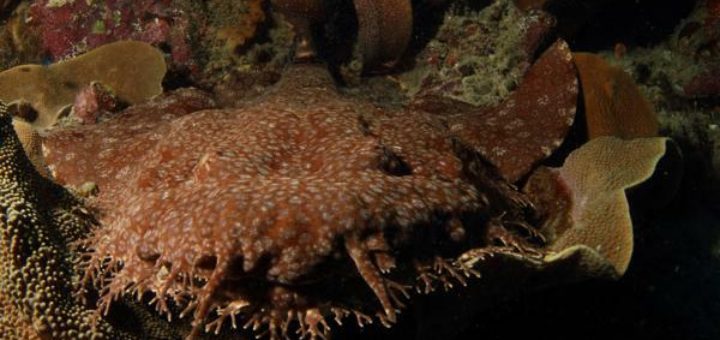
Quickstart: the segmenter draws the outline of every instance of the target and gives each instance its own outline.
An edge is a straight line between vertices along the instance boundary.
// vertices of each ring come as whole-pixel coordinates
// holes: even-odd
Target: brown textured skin
[[[272,335],[284,334],[290,321],[297,320],[301,332],[313,336],[327,333],[324,317],[332,311],[341,316],[380,309],[377,317],[386,324],[394,321],[401,286],[392,280],[413,284],[415,275],[402,274],[420,268],[412,264],[430,261],[435,251],[415,253],[415,262],[397,263],[395,253],[430,226],[440,227],[440,238],[459,247],[479,246],[483,244],[464,245],[463,235],[483,233],[481,224],[465,225],[460,218],[469,214],[489,214],[488,206],[514,217],[523,200],[472,149],[486,130],[478,129],[480,136],[457,126],[458,116],[431,115],[414,109],[391,112],[338,95],[325,68],[314,65],[297,65],[287,70],[282,80],[266,96],[235,110],[199,110],[213,105],[201,95],[188,90],[130,109],[118,118],[92,126],[58,131],[45,140],[46,158],[56,179],[62,183],[77,186],[94,181],[100,189],[94,204],[99,209],[104,227],[86,242],[92,250],[85,279],[107,272],[113,279],[104,285],[100,308],[107,308],[112,300],[127,292],[152,292],[160,296],[153,302],[162,313],[173,314],[166,302],[173,299],[187,314],[193,313],[194,335],[198,335],[209,313],[220,317],[206,325],[207,330],[219,329],[227,317],[254,327],[267,325]],[[570,93],[559,98],[574,97],[577,86],[567,75],[566,45],[556,44],[530,72],[523,96],[511,101],[537,102],[550,67],[559,67],[561,78],[550,81],[565,86],[556,90]],[[362,293],[339,293],[340,298],[309,293],[304,286],[360,278],[379,303],[351,301]],[[317,267],[343,268],[347,262],[355,264],[356,272],[343,270],[332,279],[315,273]],[[565,105],[541,105],[567,114]],[[470,124],[477,115],[462,121]],[[491,160],[503,165],[501,157]],[[444,256],[439,247],[435,256]]]
[[[274,334],[293,320],[302,320],[302,331],[312,335],[324,334],[324,315],[335,312],[383,310],[377,315],[384,324],[394,322],[398,288],[386,273],[397,273],[404,283],[414,284],[415,275],[401,274],[413,268],[411,263],[396,266],[393,249],[430,225],[480,233],[481,225],[464,226],[456,221],[464,214],[485,214],[489,198],[496,209],[513,211],[523,201],[473,152],[463,149],[453,138],[441,117],[413,111],[389,112],[338,95],[325,68],[313,65],[294,65],[268,95],[238,110],[207,110],[184,114],[170,107],[179,101],[172,96],[127,111],[118,119],[54,133],[45,142],[48,163],[59,182],[77,186],[87,181],[98,183],[99,194],[95,202],[102,214],[103,228],[87,242],[93,250],[87,272],[110,271],[114,278],[106,285],[101,308],[126,291],[150,291],[162,296],[155,301],[160,310],[167,313],[166,299],[174,299],[193,312],[196,332],[210,311],[218,313],[221,321],[227,316],[268,326]],[[330,260],[354,263],[357,271],[342,270],[332,281],[362,279],[379,303],[351,301],[363,292],[341,293],[340,301],[303,294],[302,284],[329,279],[313,271]],[[431,260],[433,253],[419,253],[417,260]],[[261,282],[260,288],[249,288],[242,282]],[[111,264],[101,265],[104,258],[112,258]]]
[[[63,189],[38,174],[28,159],[11,123],[11,118],[4,105],[0,103],[0,302],[2,309],[0,320],[0,332],[4,339],[98,339],[130,339],[130,337],[114,329],[103,320],[92,321],[94,311],[86,309],[73,298],[71,254],[67,244],[78,240],[80,236],[89,233],[93,219],[73,197]]]
[[[194,337],[203,331],[221,330],[224,321],[256,329],[265,326],[272,336],[285,335],[292,321],[303,335],[322,336],[330,330],[324,318],[334,312],[338,321],[354,312],[359,322],[369,319],[364,313],[374,313],[384,325],[394,323],[404,285],[415,285],[419,274],[427,292],[433,280],[446,274],[461,282],[473,272],[441,258],[450,258],[471,247],[488,247],[485,232],[508,241],[508,232],[499,232],[505,220],[523,219],[524,198],[496,174],[495,168],[474,151],[470,142],[482,139],[467,129],[450,129],[448,123],[457,122],[458,116],[435,115],[412,109],[389,111],[338,94],[326,69],[319,65],[293,65],[267,95],[238,109],[201,110],[214,104],[198,93],[187,89],[133,108],[113,119],[94,125],[55,131],[44,143],[47,161],[57,181],[77,187],[89,181],[97,184],[100,192],[94,202],[104,226],[86,241],[90,251],[85,280],[110,275],[111,279],[102,283],[101,311],[121,294],[151,292],[157,296],[152,303],[164,314],[175,315],[169,301],[184,309],[179,315],[193,315]],[[536,89],[559,82],[572,98],[577,87],[568,86],[564,48],[556,46],[540,60],[526,88]],[[561,80],[542,78],[550,64],[561,68]],[[536,102],[542,91],[526,91],[530,98],[512,98],[520,102]],[[565,106],[542,105],[566,115]],[[493,232],[487,231],[483,221],[492,216]],[[435,263],[440,273],[428,275],[426,268]]]
[[[503,176],[511,182],[515,182],[530,171],[535,164],[548,156],[561,144],[573,123],[575,116],[578,91],[577,73],[572,62],[572,55],[565,41],[558,41],[546,51],[527,73],[524,80],[505,102],[493,108],[455,115],[449,118],[450,129],[467,143],[497,166]]]

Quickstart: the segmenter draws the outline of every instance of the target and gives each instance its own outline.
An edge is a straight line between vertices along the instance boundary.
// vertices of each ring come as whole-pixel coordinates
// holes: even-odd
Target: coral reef
[[[694,13],[678,28],[677,37],[679,45],[676,51],[682,53],[696,61],[699,61],[699,70],[683,87],[684,94],[691,97],[699,97],[720,96],[720,83],[717,79],[720,74],[720,63],[717,59],[720,55],[720,14],[718,2],[714,0],[699,1]]]
[[[530,103],[540,103],[540,111],[558,113],[559,129],[539,150],[558,146],[572,118],[577,86],[567,45],[557,43],[536,63],[515,95],[495,111],[449,115],[428,115],[415,106],[400,112],[380,111],[369,105],[340,97],[331,87],[328,73],[317,65],[294,66],[265,99],[235,111],[191,111],[214,105],[201,95],[184,91],[132,109],[97,125],[53,131],[45,144],[54,179],[76,187],[89,180],[97,184],[100,190],[93,204],[102,213],[103,228],[84,243],[91,251],[85,278],[102,277],[100,310],[106,310],[116,298],[128,293],[153,292],[158,310],[173,316],[173,304],[185,309],[181,314],[193,313],[194,332],[220,330],[228,317],[234,326],[238,317],[255,329],[265,325],[272,336],[284,335],[290,327],[299,327],[301,333],[317,337],[330,331],[324,318],[334,313],[338,321],[353,312],[361,322],[375,309],[380,322],[390,325],[402,303],[397,296],[418,275],[422,291],[432,291],[436,279],[448,288],[450,277],[464,284],[476,264],[493,252],[524,258],[522,249],[535,246],[503,229],[523,220],[524,199],[469,150],[453,144],[448,137],[454,135],[462,142],[472,137],[473,121],[485,119],[516,119],[515,106],[523,113]],[[431,239],[445,245],[433,252],[407,252],[408,239],[415,239],[429,221],[445,230]],[[375,294],[377,305],[338,292],[323,296],[311,293],[332,285],[338,279],[353,287],[366,281],[365,294]],[[490,243],[464,243],[484,233],[485,227],[468,225],[467,215],[490,214],[487,240],[512,246],[497,251]],[[459,262],[439,260],[437,256],[450,256],[469,246],[474,248],[459,256]],[[491,161],[501,164],[519,151],[495,154]],[[330,268],[333,280],[316,274],[317,266]],[[338,211],[314,202],[344,202]],[[357,267],[355,274],[337,270],[350,262]],[[191,199],[198,197],[215,197],[222,205]],[[425,269],[432,264],[444,269],[434,275]],[[408,139],[409,132],[426,134],[423,138]],[[522,165],[513,172],[526,173],[530,165]],[[587,237],[581,236],[564,245],[574,245]],[[514,136],[499,136],[511,146]],[[565,76],[555,78],[544,76],[553,71]],[[545,89],[554,89],[559,96],[546,94]],[[478,127],[475,133],[481,136],[488,131]],[[525,161],[531,164],[546,151]],[[614,237],[614,229],[599,234]],[[346,154],[358,155],[354,161],[348,161]],[[255,282],[253,286],[236,285],[240,282]],[[424,249],[422,238],[413,245]],[[116,199],[129,203],[118,207]],[[344,247],[346,256],[335,253]],[[335,176],[317,176],[321,171]],[[204,321],[211,314],[218,319]]]
[[[400,92],[388,93],[378,87],[361,94],[338,84],[331,74],[348,75],[336,66],[319,63],[313,32],[327,20],[334,9],[319,1],[139,1],[130,9],[124,0],[98,2],[34,0],[26,22],[34,31],[51,60],[70,59],[48,66],[22,66],[0,73],[0,100],[13,101],[9,109],[0,102],[0,292],[0,331],[11,339],[68,338],[151,339],[246,338],[327,338],[350,318],[360,327],[375,321],[389,328],[401,320],[400,311],[422,303],[429,293],[470,285],[470,289],[440,297],[440,311],[485,302],[471,292],[485,289],[492,280],[473,280],[482,274],[500,279],[490,293],[590,278],[620,278],[627,270],[635,245],[627,193],[652,176],[669,144],[667,138],[639,138],[658,134],[655,112],[626,74],[592,54],[573,54],[562,39],[550,45],[554,18],[536,9],[546,2],[499,0],[484,8],[466,1],[451,5],[439,30],[425,47],[400,58],[411,44],[413,13],[410,0],[353,1],[357,18],[356,52],[368,75],[397,65],[396,74],[372,78],[400,87]],[[92,50],[96,46],[128,37],[160,46],[172,72],[164,81],[173,88],[189,82],[214,92],[185,88],[159,94],[166,67],[162,53],[141,42],[117,42]],[[575,151],[569,149],[587,141],[575,117],[580,89],[585,106],[578,114],[592,139]],[[715,1],[706,1],[703,34],[713,31]],[[620,44],[612,58],[625,59],[637,52]],[[70,106],[77,123],[55,124]],[[696,73],[689,79],[705,90],[714,86]],[[471,316],[435,315],[429,324]],[[414,8],[438,8],[444,1],[429,1]],[[14,51],[22,45],[18,34],[9,41]],[[699,97],[686,87],[677,95]],[[296,61],[283,70],[294,50]]]
[[[0,252],[0,300],[3,304],[3,314],[0,320],[0,329],[4,338],[19,339],[65,339],[89,337],[93,335],[124,339],[123,333],[118,332],[103,320],[95,318],[93,311],[84,309],[72,296],[73,288],[71,278],[75,277],[73,270],[71,250],[68,245],[91,231],[94,220],[76,199],[61,187],[38,174],[26,156],[22,146],[16,135],[5,105],[0,104],[0,211],[2,212],[0,242],[2,246]]]
[[[145,42],[163,50],[169,67],[170,75],[165,81],[173,87],[183,86],[191,82],[210,88],[223,81],[228,72],[241,72],[262,77],[265,72],[277,72],[285,66],[292,52],[294,34],[285,18],[271,11],[263,0],[230,1],[226,0],[203,2],[183,0],[159,1],[45,1],[17,1],[17,7],[9,8],[7,15],[0,15],[0,70],[24,64],[46,64],[68,59],[105,44],[122,40],[132,40]]]
[[[717,113],[717,101],[719,97],[716,91],[714,74],[718,68],[718,39],[720,35],[717,23],[717,14],[713,10],[715,1],[698,1],[693,10],[664,40],[653,46],[627,48],[626,52],[620,55],[610,52],[597,53],[607,62],[622,69],[629,74],[637,84],[642,95],[650,102],[652,107],[657,112],[659,131],[694,149],[693,153],[700,152],[698,163],[703,163],[701,170],[715,188],[720,184],[720,174],[712,165],[718,154],[714,151],[718,144],[715,129],[720,123]]]
[[[666,41],[650,48],[635,48],[620,57],[608,57],[609,62],[618,64],[642,84],[649,87],[645,90],[652,102],[658,102],[658,92],[666,92],[670,95],[692,98],[699,97],[718,96],[713,92],[715,84],[712,75],[718,68],[718,40],[720,33],[716,25],[703,23],[712,22],[712,17],[706,1],[699,1],[691,15],[678,25],[675,30]],[[664,89],[669,84],[673,84],[672,88]]]
[[[7,102],[22,100],[29,103],[38,114],[32,124],[42,128],[54,125],[64,109],[73,104],[79,91],[94,82],[99,82],[110,88],[119,99],[128,103],[139,103],[162,93],[161,83],[166,71],[166,65],[161,53],[147,44],[131,41],[125,41],[106,45],[78,58],[48,66],[36,65],[28,65],[18,66],[0,73],[0,100]]]
[[[598,137],[569,155],[563,167],[555,169],[542,168],[535,172],[529,180],[525,189],[529,194],[541,214],[547,214],[542,230],[549,240],[553,240],[551,248],[560,252],[550,257],[567,256],[562,253],[576,251],[571,245],[580,245],[598,253],[612,265],[618,277],[623,275],[628,268],[633,248],[633,232],[628,203],[624,191],[648,179],[654,173],[656,165],[665,152],[666,138],[640,138],[625,142],[615,137]],[[594,164],[589,169],[587,164]]]
[[[157,45],[164,44],[168,47],[173,66],[190,69],[198,66],[192,52],[193,25],[200,20],[197,11],[179,7],[171,1],[167,2],[145,1],[141,2],[115,1],[92,2],[86,1],[35,1],[31,6],[28,19],[33,24],[32,28],[38,31],[43,49],[53,61],[65,59],[114,41],[133,39]]]
[[[533,59],[539,45],[547,36],[553,25],[553,20],[546,13],[540,12],[525,13],[517,9],[510,0],[498,0],[478,12],[460,7],[451,7],[445,15],[444,21],[435,36],[415,58],[416,65],[412,70],[399,75],[402,88],[411,96],[446,96],[478,106],[493,106],[507,97],[517,86]]]

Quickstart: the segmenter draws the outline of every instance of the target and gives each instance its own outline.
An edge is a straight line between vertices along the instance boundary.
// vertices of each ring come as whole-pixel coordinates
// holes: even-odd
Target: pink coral
[[[169,48],[174,66],[193,70],[198,66],[192,55],[190,22],[202,23],[202,18],[194,17],[198,14],[183,9],[170,0],[156,1],[138,1],[112,0],[99,2],[83,1],[68,1],[55,6],[50,0],[35,1],[30,8],[29,19],[32,25],[40,34],[42,45],[52,60],[60,60],[101,45],[120,40],[138,40],[157,45],[164,45]]]
[[[72,109],[73,115],[83,123],[96,123],[98,119],[101,115],[120,110],[121,104],[117,97],[110,89],[98,82],[94,82],[81,90],[76,97]]]

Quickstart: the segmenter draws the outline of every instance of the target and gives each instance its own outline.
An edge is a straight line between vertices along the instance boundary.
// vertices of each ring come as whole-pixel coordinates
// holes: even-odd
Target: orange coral
[[[659,127],[656,115],[650,103],[646,100],[629,75],[619,68],[610,65],[599,56],[587,53],[574,53],[575,63],[578,68],[584,100],[588,137],[592,139],[601,136],[616,136],[624,138],[645,137],[657,136]]]

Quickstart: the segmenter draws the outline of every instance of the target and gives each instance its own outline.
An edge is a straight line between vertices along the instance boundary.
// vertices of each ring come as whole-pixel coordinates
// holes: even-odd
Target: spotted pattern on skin
[[[192,338],[202,331],[219,331],[227,318],[235,326],[239,314],[246,327],[256,329],[264,324],[273,335],[286,333],[289,321],[296,320],[301,333],[319,337],[329,331],[324,318],[331,312],[344,317],[354,312],[359,322],[374,313],[384,325],[394,323],[400,303],[396,296],[403,286],[390,279],[414,266],[398,262],[399,258],[414,264],[418,276],[399,275],[414,285],[423,274],[421,258],[430,259],[433,251],[397,258],[397,250],[430,225],[454,242],[462,243],[467,232],[481,233],[482,225],[465,225],[463,215],[479,215],[496,222],[503,218],[487,216],[499,212],[513,218],[527,203],[502,176],[513,182],[559,145],[574,117],[577,82],[566,43],[557,42],[538,60],[514,95],[499,107],[479,112],[437,115],[415,109],[387,110],[339,94],[327,70],[319,65],[293,65],[267,94],[237,109],[214,109],[214,101],[198,90],[182,90],[131,108],[114,118],[97,124],[56,130],[45,139],[43,149],[54,179],[63,184],[79,187],[91,181],[100,191],[90,201],[103,226],[85,240],[84,284],[94,283],[102,287],[98,310],[103,313],[123,294],[152,292],[155,308],[169,317],[177,314],[171,305],[184,309],[179,316],[192,315]],[[315,271],[337,261],[356,267],[356,271],[344,271],[333,280],[359,279],[376,298],[375,304],[367,301],[349,306],[345,300],[306,295],[301,288],[309,281],[326,279]],[[358,294],[339,294],[350,299]]]
[[[358,277],[378,299],[376,303],[363,301],[367,310],[352,310],[360,321],[375,313],[384,325],[395,321],[398,287],[386,276],[395,268],[394,246],[407,240],[422,227],[435,226],[441,235],[452,228],[454,235],[465,235],[458,217],[468,213],[483,214],[489,206],[488,194],[492,193],[497,207],[522,205],[510,193],[511,189],[478,154],[460,148],[442,117],[412,110],[388,111],[339,95],[327,70],[319,65],[293,65],[266,95],[238,109],[200,109],[212,106],[212,102],[192,93],[178,93],[129,109],[114,120],[57,131],[47,137],[44,146],[47,162],[58,182],[76,186],[86,182],[98,183],[99,193],[92,201],[101,214],[102,228],[86,241],[90,250],[85,279],[107,275],[112,279],[102,284],[101,311],[122,293],[151,291],[159,297],[153,302],[160,311],[170,316],[169,300],[187,309],[180,314],[193,316],[194,336],[204,328],[209,331],[228,317],[234,320],[240,312],[249,326],[262,323],[272,330],[286,329],[288,320],[298,320],[302,332],[323,334],[325,320],[317,315],[348,315],[351,311],[336,301],[312,301],[293,288],[316,277],[314,270],[325,263],[345,259],[358,270],[341,272],[340,277]],[[243,278],[267,287],[259,297],[242,284]],[[204,322],[210,313],[218,315],[220,321]],[[404,277],[413,285],[416,276]]]
[[[489,215],[496,211],[511,212],[526,205],[522,197],[500,175],[512,182],[528,172],[534,164],[558,147],[574,118],[578,83],[566,43],[555,43],[529,71],[526,80],[506,102],[493,109],[437,116],[417,109],[387,110],[339,94],[327,70],[318,65],[293,65],[267,94],[237,109],[214,109],[215,103],[197,90],[180,90],[147,104],[132,107],[116,118],[93,125],[56,130],[44,141],[44,153],[53,177],[61,183],[77,187],[92,181],[100,190],[91,202],[104,226],[83,242],[88,249],[84,279],[103,287],[98,309],[103,312],[122,294],[152,292],[157,310],[171,317],[170,302],[184,309],[180,315],[192,315],[193,337],[202,330],[221,329],[223,320],[242,314],[248,326],[265,325],[273,332],[284,333],[290,320],[298,321],[301,332],[322,336],[326,330],[324,317],[331,311],[344,315],[351,313],[342,302],[313,300],[300,291],[303,284],[324,277],[314,272],[327,263],[344,259],[357,269],[339,276],[361,278],[378,303],[364,303],[356,313],[376,311],[382,324],[394,323],[398,301],[390,277],[397,265],[396,248],[426,226],[439,226],[439,232],[461,244],[467,229],[475,233],[482,225],[465,226],[460,217],[469,214]],[[218,317],[215,321],[205,322],[210,313]],[[416,260],[432,254],[414,254]]]
[[[525,76],[524,80],[505,102],[496,107],[476,111],[474,114],[458,114],[447,119],[451,129],[460,139],[479,152],[497,166],[504,177],[511,182],[517,181],[529,172],[538,162],[551,154],[563,141],[574,121],[579,89],[577,74],[568,45],[562,41],[558,41],[546,51],[530,69]]]

